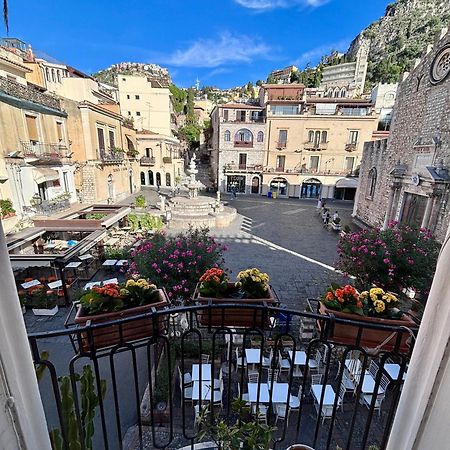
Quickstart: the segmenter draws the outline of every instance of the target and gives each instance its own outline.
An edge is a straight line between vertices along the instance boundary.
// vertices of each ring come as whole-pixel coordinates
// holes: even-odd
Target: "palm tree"
[[[3,0],[3,18],[7,33],[9,33],[9,29],[8,12],[8,0]]]

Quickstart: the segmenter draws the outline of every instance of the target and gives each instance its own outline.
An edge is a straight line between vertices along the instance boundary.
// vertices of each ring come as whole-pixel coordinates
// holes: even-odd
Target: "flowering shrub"
[[[253,268],[251,269],[247,269],[238,273],[237,277],[238,281],[235,286],[244,292],[244,296],[248,298],[263,298],[267,297],[269,289],[269,277],[267,273],[262,273],[258,268]]]
[[[200,278],[200,282],[199,291],[201,295],[206,296],[220,297],[227,293],[228,287],[228,278],[225,271],[219,268],[211,268],[206,271]]]
[[[134,280],[130,278],[125,285],[109,284],[102,287],[94,287],[80,298],[80,302],[84,309],[86,315],[91,315],[110,312],[119,311],[156,302],[160,298],[155,284],[150,284],[147,280],[143,279]]]
[[[226,247],[219,244],[214,238],[209,236],[207,227],[200,229],[190,229],[186,232],[170,237],[160,232],[137,248],[131,256],[135,259],[130,265],[130,274],[139,274],[143,277],[151,279],[159,286],[164,286],[170,299],[189,299],[192,294],[201,275],[209,268],[217,268],[224,263],[222,255]]]
[[[399,318],[402,314],[402,310],[398,309],[399,301],[396,295],[389,292],[385,292],[382,288],[375,287],[367,291],[361,292],[360,299],[364,302],[365,308],[364,308],[368,315],[373,316],[386,316],[392,318]]]
[[[423,294],[427,295],[429,291],[436,266],[439,246],[428,230],[414,228],[406,225],[396,228],[394,222],[387,230],[364,230],[346,235],[340,239],[338,247],[339,259],[337,267],[345,273],[355,276],[356,286],[362,289],[375,285],[387,291],[400,292],[407,288],[411,288]]]
[[[22,302],[27,306],[34,308],[41,309],[50,309],[54,308],[57,304],[57,297],[56,293],[52,290],[47,289],[44,285],[38,285],[26,291],[23,297]]]
[[[352,285],[347,285],[343,287],[333,284],[327,291],[326,295],[324,296],[322,300],[325,306],[330,309],[347,313],[352,313],[364,316],[363,303],[357,290]]]

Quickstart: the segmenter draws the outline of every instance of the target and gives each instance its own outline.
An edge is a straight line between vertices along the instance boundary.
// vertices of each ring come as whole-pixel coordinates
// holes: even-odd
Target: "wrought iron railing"
[[[134,424],[135,448],[164,448],[175,448],[195,443],[199,432],[194,405],[213,404],[216,395],[212,388],[205,394],[195,394],[195,386],[213,386],[207,381],[222,378],[224,382],[214,407],[221,418],[233,421],[232,399],[243,397],[254,403],[254,409],[267,408],[267,423],[276,425],[271,448],[282,449],[294,443],[305,443],[316,449],[366,449],[370,444],[385,448],[401,391],[411,348],[405,346],[405,338],[411,332],[405,328],[359,322],[313,313],[239,302],[235,304],[179,307],[80,328],[66,323],[68,329],[28,335],[35,365],[39,368],[41,394],[50,428],[59,429],[64,443],[63,448],[69,449],[69,442],[78,435],[84,438],[86,418],[82,413],[93,392],[79,386],[77,379],[82,367],[88,365],[92,368],[94,394],[103,391],[103,379],[107,390],[104,398],[99,394],[94,420],[93,449],[121,449],[127,428]],[[390,339],[374,352],[365,347],[366,333],[371,330],[386,333]],[[279,420],[280,391],[290,404],[288,420]],[[147,336],[133,341],[127,338],[134,323],[147,330]],[[202,355],[208,355],[211,364],[194,376],[194,364],[202,364]],[[350,327],[354,332],[344,340],[337,337],[337,328]],[[397,367],[397,375],[386,381],[387,363]],[[73,394],[73,408],[69,423],[67,415],[67,394]],[[248,368],[258,375],[257,385],[248,385]],[[269,370],[280,369],[279,380],[267,380]],[[178,376],[189,372],[195,379],[193,385]],[[260,350],[253,363],[246,349]],[[61,375],[67,375],[70,381],[61,389]],[[321,382],[312,379],[313,374],[321,374]],[[342,383],[345,388],[344,397],[339,395]],[[146,400],[140,404],[144,390]],[[81,449],[87,448],[81,438]],[[241,356],[248,357],[246,366]],[[368,394],[367,384],[372,384]]]
[[[66,158],[70,157],[70,153],[69,150],[65,144],[57,143],[46,143],[38,142],[34,143],[21,141],[22,152],[25,157],[38,158],[48,160],[52,160]]]
[[[155,157],[150,157],[144,156],[140,158],[140,165],[147,166],[147,165],[150,166],[155,165],[156,161]]]
[[[123,162],[124,158],[124,152],[122,151],[117,151],[102,149],[101,148],[98,152],[98,157],[103,163],[112,164],[119,163]]]

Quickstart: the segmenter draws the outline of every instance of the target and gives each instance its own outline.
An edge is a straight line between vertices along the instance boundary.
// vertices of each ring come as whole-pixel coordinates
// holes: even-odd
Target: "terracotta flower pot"
[[[261,310],[248,309],[242,308],[228,308],[224,310],[218,309],[210,311],[204,310],[197,313],[198,322],[203,325],[220,326],[235,327],[239,328],[246,327],[254,327],[264,328],[270,326],[269,315],[264,315]],[[270,306],[277,306],[279,302],[272,288],[270,287],[266,298],[222,298],[202,297],[198,290],[199,286],[197,286],[193,298],[196,303],[202,305],[207,305],[211,299],[212,304],[228,304],[233,303],[251,305],[263,305],[264,303]],[[227,283],[231,289],[235,283]]]
[[[321,302],[319,312],[323,315],[333,314],[335,317],[352,320],[360,323],[355,325],[335,323],[334,330],[330,338],[335,342],[347,345],[354,345],[356,341],[360,327],[367,323],[394,326],[398,327],[403,326],[409,328],[416,328],[414,321],[404,314],[401,319],[388,319],[376,317],[361,316],[354,314],[344,313],[329,309]],[[393,331],[387,330],[363,328],[360,343],[360,347],[376,348],[392,335]],[[402,336],[399,348],[400,353],[409,353],[409,342],[410,334],[405,330]],[[382,346],[380,350],[391,351],[395,348],[397,336],[392,336],[392,338]],[[319,328],[322,324],[318,324]]]
[[[105,313],[94,315],[86,315],[83,306],[78,309],[74,320],[76,324],[83,326],[89,321],[93,324],[112,321],[152,312],[155,308],[157,310],[163,309],[169,305],[169,301],[165,293],[162,289],[158,289],[159,300],[152,304],[126,309],[121,311]],[[122,332],[123,342],[129,342],[152,336],[154,328],[152,318],[144,318],[122,324]],[[111,325],[104,328],[93,330],[93,348],[98,349],[112,346],[117,344],[121,341],[119,325]],[[82,346],[84,350],[89,350],[88,333],[82,333]],[[165,331],[165,324],[160,318],[159,328],[160,332]]]

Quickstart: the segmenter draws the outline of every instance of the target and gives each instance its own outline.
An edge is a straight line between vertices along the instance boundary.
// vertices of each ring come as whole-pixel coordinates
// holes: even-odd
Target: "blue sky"
[[[389,0],[121,0],[81,0],[73,1],[59,0],[10,0],[10,35],[31,43],[33,47],[88,73],[92,73],[115,63],[124,61],[156,63],[168,68],[176,84],[185,87],[193,85],[198,76],[201,85],[215,85],[223,88],[241,85],[250,80],[265,79],[270,70],[292,64],[302,67],[308,62],[315,64],[322,55],[332,49],[344,50],[361,29],[382,16]]]

